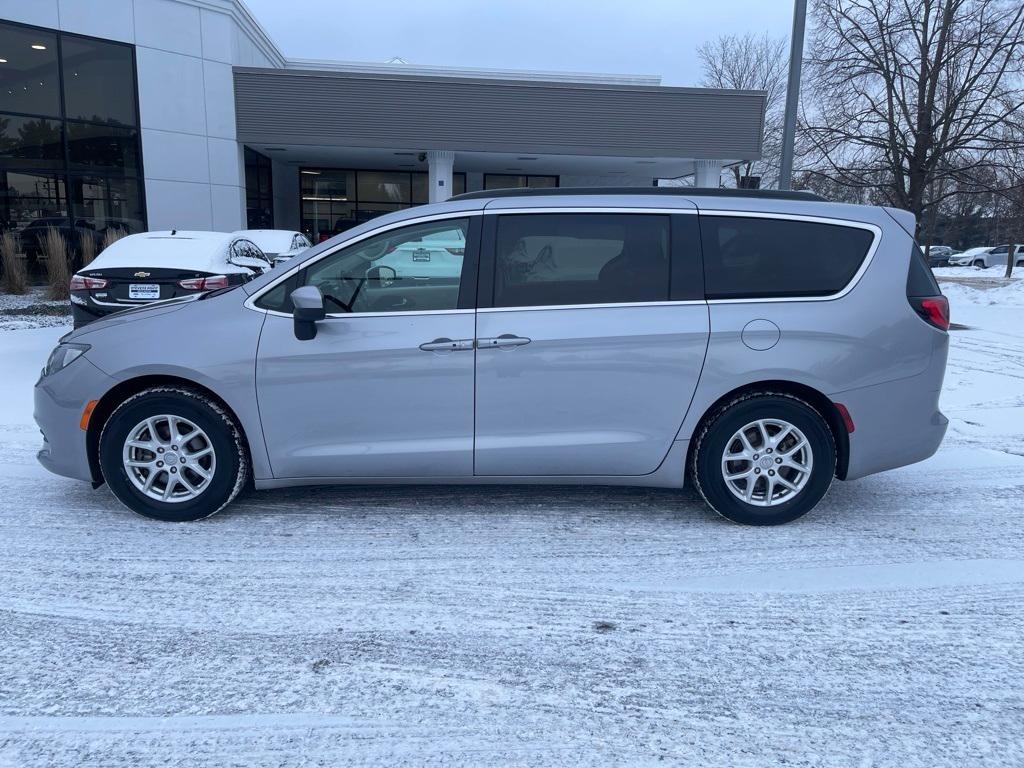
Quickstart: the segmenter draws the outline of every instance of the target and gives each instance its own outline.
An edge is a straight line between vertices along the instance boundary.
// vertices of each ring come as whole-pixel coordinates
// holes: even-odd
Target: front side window
[[[827,296],[841,291],[852,279],[866,258],[874,237],[871,231],[861,228],[800,220],[734,216],[701,216],[700,226],[704,257],[706,294],[709,299]]]
[[[312,264],[261,297],[257,304],[261,308],[291,313],[290,293],[298,286],[311,285],[318,287],[325,298],[325,308],[329,314],[452,310],[457,309],[469,228],[469,219],[461,218],[429,222],[391,230],[346,247]]]
[[[547,306],[664,301],[669,298],[669,215],[584,213],[580,214],[520,214],[500,216],[497,228],[494,297],[494,307]]]

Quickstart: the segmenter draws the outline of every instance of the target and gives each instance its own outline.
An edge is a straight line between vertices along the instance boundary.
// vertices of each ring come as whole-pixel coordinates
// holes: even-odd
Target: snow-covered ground
[[[1018,292],[991,305],[995,293],[947,284],[955,320],[972,329],[954,332],[943,406],[953,423],[939,455],[919,465],[834,487],[816,511],[797,523],[769,530],[726,524],[689,493],[634,489],[404,488],[301,489],[255,494],[202,524],[167,525],[134,517],[102,490],[48,475],[33,459],[39,436],[31,420],[31,386],[60,328],[0,332],[0,766],[231,766],[440,765],[1019,766],[1024,764],[1024,316]]]

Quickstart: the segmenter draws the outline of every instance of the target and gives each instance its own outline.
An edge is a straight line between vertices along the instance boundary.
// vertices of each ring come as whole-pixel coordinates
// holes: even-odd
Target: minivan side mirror
[[[297,339],[304,341],[314,339],[317,333],[316,322],[325,318],[326,315],[323,296],[319,288],[315,286],[303,286],[294,290],[290,295],[293,306],[294,332]]]

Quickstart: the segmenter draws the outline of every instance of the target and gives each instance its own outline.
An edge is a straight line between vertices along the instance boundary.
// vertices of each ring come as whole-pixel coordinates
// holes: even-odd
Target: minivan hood
[[[203,294],[199,293],[191,295],[158,301],[138,307],[116,312],[74,330],[63,338],[62,341],[70,341],[97,331],[112,328],[119,325],[161,315],[180,310],[187,304],[197,301]]]

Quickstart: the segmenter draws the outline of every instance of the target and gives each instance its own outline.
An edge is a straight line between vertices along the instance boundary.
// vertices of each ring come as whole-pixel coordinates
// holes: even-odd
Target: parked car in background
[[[246,282],[270,269],[272,264],[254,242],[237,234],[194,231],[157,231],[126,236],[112,244],[72,277],[70,287],[74,327],[78,327],[111,313],[159,301],[227,287]]]
[[[288,260],[311,246],[310,242],[303,233],[294,231],[271,229],[238,230],[235,235],[249,239],[258,246],[274,265]]]
[[[309,484],[444,483],[634,485],[679,488],[691,482],[712,508],[735,522],[767,526],[795,520],[818,504],[835,478],[852,479],[926,459],[939,447],[948,423],[938,405],[948,349],[949,306],[912,237],[914,216],[888,208],[829,203],[811,194],[639,188],[608,190],[589,188],[477,192],[381,216],[239,287],[147,307],[94,323],[61,338],[35,388],[35,417],[44,437],[38,460],[54,473],[108,486],[121,502],[142,515],[169,521],[196,520],[218,512],[251,482],[257,489]],[[462,263],[454,271],[412,256],[443,250]]]
[[[975,257],[972,263],[975,266],[986,268],[994,266],[1006,266],[1008,259],[1010,246],[1007,244],[994,247],[986,253]],[[1014,266],[1024,265],[1024,243],[1015,245]]]
[[[428,233],[418,240],[396,239],[394,243],[382,242],[383,254],[380,258],[374,261],[374,266],[393,269],[397,278],[425,277],[457,279],[462,267],[466,245],[462,230]]]
[[[994,246],[980,246],[970,248],[958,254],[950,256],[949,263],[952,266],[970,266],[975,265],[975,259],[979,261],[979,266],[984,265],[984,256],[992,250]]]
[[[951,247],[940,245],[933,245],[926,249],[922,249],[928,256],[928,262],[930,267],[934,268],[948,266],[950,257],[957,252]]]

